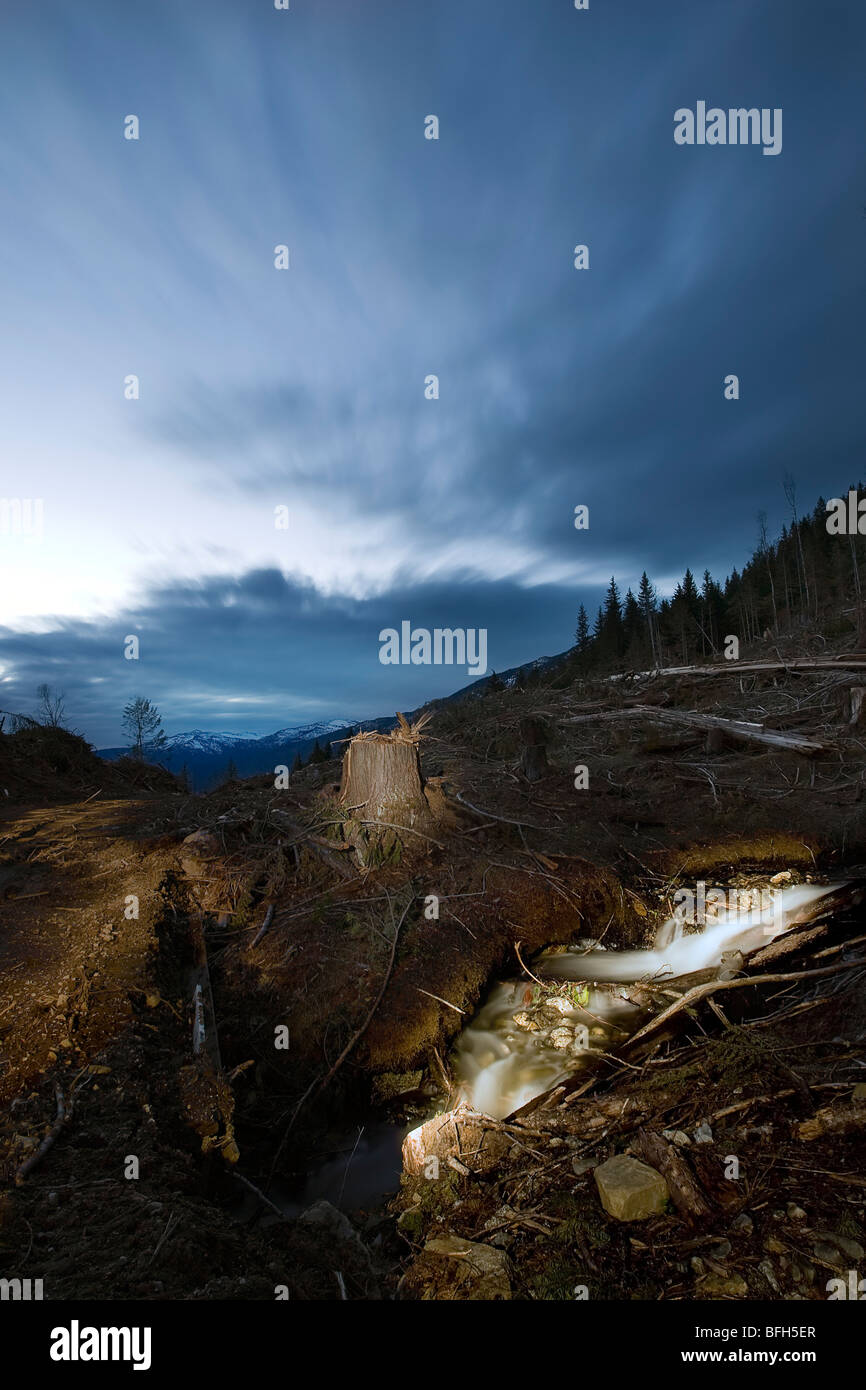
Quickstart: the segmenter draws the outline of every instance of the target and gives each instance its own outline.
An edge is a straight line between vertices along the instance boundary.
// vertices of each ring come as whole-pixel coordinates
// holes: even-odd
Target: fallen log
[[[856,653],[850,656],[838,656],[834,658],[792,658],[787,661],[756,661],[748,662],[732,661],[712,664],[651,669],[638,672],[629,672],[606,677],[611,681],[659,677],[696,676],[713,676],[718,675],[739,676],[743,674],[822,670],[866,670],[866,654]]]
[[[678,1212],[691,1223],[710,1215],[712,1211],[711,1205],[706,1198],[687,1161],[675,1147],[653,1131],[641,1128],[632,1142],[632,1148],[636,1154],[665,1178],[672,1201]]]
[[[653,722],[673,722],[692,727],[720,731],[727,737],[740,742],[755,743],[786,751],[812,756],[832,751],[830,746],[813,739],[766,729],[762,725],[685,711],[639,705],[619,710],[611,710],[566,718],[560,722],[572,724],[623,719],[643,719]]]
[[[842,1136],[861,1131],[866,1127],[866,1100],[852,1101],[845,1108],[833,1107],[823,1107],[816,1112],[814,1116],[800,1123],[798,1127],[798,1135],[801,1140],[809,1141],[829,1135]]]

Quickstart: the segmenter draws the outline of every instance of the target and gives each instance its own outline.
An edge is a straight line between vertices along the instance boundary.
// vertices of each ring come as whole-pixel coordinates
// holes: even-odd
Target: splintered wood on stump
[[[535,782],[547,774],[549,770],[546,752],[547,734],[546,726],[540,720],[530,717],[525,717],[520,720],[519,732],[522,746],[520,762],[521,771],[529,782]]]
[[[400,728],[388,734],[359,734],[349,743],[343,764],[340,803],[349,808],[360,808],[359,819],[387,823],[401,827],[409,827],[430,820],[430,809],[423,790],[417,738]]]

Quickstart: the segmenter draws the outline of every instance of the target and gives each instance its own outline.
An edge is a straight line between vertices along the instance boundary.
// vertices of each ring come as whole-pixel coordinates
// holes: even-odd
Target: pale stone
[[[738,1274],[734,1273],[724,1276],[712,1273],[698,1285],[698,1291],[701,1296],[722,1299],[735,1298],[740,1299],[749,1297],[749,1289],[744,1279]]]
[[[594,1175],[603,1206],[609,1214],[622,1221],[640,1220],[662,1212],[669,1197],[668,1184],[659,1172],[638,1160],[625,1155],[616,1155],[595,1169]]]

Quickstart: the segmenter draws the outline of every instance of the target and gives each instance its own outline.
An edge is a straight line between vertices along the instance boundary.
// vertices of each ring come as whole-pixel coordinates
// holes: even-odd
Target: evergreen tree
[[[630,666],[641,665],[644,645],[643,638],[643,621],[637,600],[629,586],[623,606],[622,624],[623,634],[623,651]]]
[[[614,576],[612,578],[596,622],[594,649],[602,663],[616,665],[624,651],[624,636],[622,606],[618,589]]]
[[[637,603],[645,626],[649,649],[650,660],[657,666],[661,664],[658,648],[657,633],[657,593],[644,569],[639,586]]]

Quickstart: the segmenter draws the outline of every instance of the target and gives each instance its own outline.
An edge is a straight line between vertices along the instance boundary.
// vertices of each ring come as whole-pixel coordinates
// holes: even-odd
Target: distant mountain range
[[[240,778],[275,770],[276,766],[284,764],[291,767],[298,753],[306,762],[317,740],[322,748],[331,741],[347,738],[360,727],[359,721],[335,719],[319,723],[284,728],[262,737],[249,733],[223,733],[195,730],[170,736],[159,753],[147,759],[177,773],[186,768],[192,788],[197,791],[207,790],[220,784],[232,760]],[[128,747],[98,749],[100,756],[111,761],[128,754]],[[378,721],[364,721],[363,727],[378,727]]]
[[[193,791],[208,791],[224,780],[231,759],[240,778],[274,771],[277,765],[292,765],[297,754],[306,762],[317,741],[321,747],[334,742],[336,756],[342,755],[341,742],[359,730],[388,730],[396,724],[394,715],[362,720],[334,719],[318,723],[284,728],[264,736],[247,733],[223,733],[195,730],[170,736],[160,754],[147,759],[179,774],[185,766]],[[495,678],[506,686],[514,686],[522,676],[554,667],[563,661],[568,653],[559,656],[539,658],[497,674]],[[494,678],[493,674],[481,678],[448,696],[430,702],[431,708],[481,696]],[[96,750],[102,758],[111,761],[128,754],[128,746]],[[404,712],[410,721],[420,713],[420,709]]]

